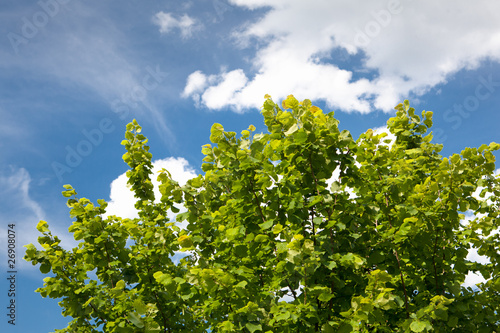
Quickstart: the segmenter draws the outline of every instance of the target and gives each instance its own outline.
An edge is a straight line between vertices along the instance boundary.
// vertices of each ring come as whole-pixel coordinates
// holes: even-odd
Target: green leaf
[[[224,129],[222,125],[217,123],[216,123],[212,126],[211,130],[210,141],[214,143],[218,143],[223,137]]]
[[[240,282],[236,285],[235,286],[236,288],[240,288],[244,289],[248,283],[247,281],[242,281]]]
[[[326,324],[323,324],[321,328],[322,332],[327,333],[333,333],[335,332],[333,328],[329,323],[324,323]]]
[[[142,315],[146,313],[147,309],[146,305],[139,299],[135,299],[133,305],[134,303],[134,308],[138,314]]]
[[[308,137],[307,133],[301,129],[296,132],[295,131],[294,138],[294,142],[298,144],[302,144],[307,141]]]
[[[35,246],[31,243],[23,246],[26,247],[26,255],[29,259],[33,259],[35,254],[37,250]]]
[[[212,146],[209,144],[207,144],[202,146],[202,152],[205,156],[206,155],[212,154]]]
[[[262,328],[261,324],[252,322],[246,323],[246,328],[252,333],[258,330],[262,330]]]
[[[337,263],[334,261],[329,261],[326,266],[327,268],[331,270],[337,267]]]
[[[426,328],[427,325],[426,324],[424,321],[416,320],[410,324],[410,328],[412,331],[413,332],[423,332]]]
[[[263,223],[259,224],[259,227],[263,230],[265,230],[271,228],[273,225],[274,220],[273,222],[273,220],[269,220]]]
[[[143,328],[144,326],[144,324],[142,319],[140,316],[133,312],[129,312],[127,318],[130,321],[137,327],[139,328]]]
[[[410,218],[405,218],[404,221],[406,223],[413,223],[413,224],[417,222],[418,222],[418,218],[416,217],[408,217]]]
[[[298,108],[299,104],[298,100],[292,95],[288,95],[287,99],[282,102],[282,106],[286,109],[294,109]]]
[[[409,102],[408,100],[404,100],[404,110],[407,111],[408,111],[410,107]]]
[[[349,131],[345,130],[343,130],[340,134],[340,139],[345,142],[352,140],[352,137]]]
[[[441,320],[446,321],[448,320],[448,314],[446,310],[439,308],[434,311],[435,316]]]
[[[272,230],[274,234],[279,234],[283,229],[283,225],[279,224],[278,224],[274,225],[274,226]]]
[[[321,217],[314,217],[313,219],[313,223],[316,224],[321,224],[323,222],[323,218]]]
[[[350,323],[345,323],[341,325],[337,331],[337,333],[348,333],[353,332],[353,328]]]
[[[123,290],[125,286],[125,282],[122,280],[120,280],[116,283],[115,288],[115,289],[119,289]]]
[[[455,328],[458,323],[458,317],[454,316],[450,316],[448,320],[447,325],[452,328],[453,328],[454,326]]]
[[[46,274],[50,272],[51,268],[52,267],[48,264],[42,264],[40,267],[40,272],[44,274]]]
[[[254,242],[262,242],[267,241],[269,237],[268,236],[263,234],[260,234],[256,236],[254,240],[256,241]]]
[[[330,187],[330,191],[334,193],[341,191],[342,188],[339,182],[338,181],[334,181],[334,183],[333,181]]]
[[[226,229],[226,234],[228,237],[228,238],[232,239],[236,237],[240,234],[240,227],[236,227],[234,228],[230,228]]]
[[[276,315],[275,319],[278,321],[286,320],[290,318],[291,315],[289,311],[285,311],[287,312],[283,312],[277,315]]]
[[[221,323],[219,327],[224,331],[222,332],[233,332],[234,328],[234,324],[232,322],[228,321],[225,321]]]
[[[243,244],[240,244],[234,247],[234,251],[236,255],[242,258],[246,256],[248,251],[247,246]]]
[[[500,144],[498,143],[492,142],[489,144],[489,148],[491,151],[495,151],[500,149]]]
[[[319,300],[323,302],[327,302],[334,297],[334,295],[328,292],[323,292],[325,293],[321,293],[318,297],[318,301]]]
[[[44,233],[49,231],[48,224],[46,221],[40,220],[36,227],[36,228],[39,232]]]
[[[297,124],[296,123],[292,125],[284,134],[287,136],[289,136],[296,132],[299,128]]]
[[[170,275],[162,273],[161,271],[158,271],[154,273],[153,276],[158,283],[167,285],[172,283],[173,280],[172,279]]]

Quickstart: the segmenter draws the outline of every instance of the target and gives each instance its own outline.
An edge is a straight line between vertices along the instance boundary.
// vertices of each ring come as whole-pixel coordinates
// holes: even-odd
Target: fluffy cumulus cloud
[[[108,204],[106,215],[115,215],[124,218],[135,218],[139,216],[134,206],[136,201],[134,194],[131,189],[127,184],[128,179],[125,173],[118,177],[111,183],[110,200]],[[182,187],[188,180],[197,176],[196,172],[194,170],[184,158],[175,158],[171,157],[159,160],[153,162],[153,173],[152,180],[154,187],[155,197],[158,202],[161,195],[158,188],[159,183],[156,178],[160,170],[165,169],[169,171],[173,179],[178,182]],[[168,214],[170,219],[174,219],[174,214]]]
[[[430,1],[390,0],[335,2],[316,0],[309,1],[232,0],[232,4],[250,9],[266,8],[266,12],[258,21],[240,27],[233,35],[241,47],[257,46],[255,55],[251,60],[254,74],[246,73],[241,69],[236,68],[218,73],[203,73],[197,70],[189,77],[183,95],[192,97],[210,109],[229,107],[238,110],[260,106],[266,93],[279,100],[292,93],[299,98],[323,99],[331,107],[367,113],[374,109],[389,111],[405,96],[413,94],[418,96],[438,84],[446,82],[448,76],[461,69],[474,69],[484,58],[500,61],[500,22],[494,15],[500,11],[500,3],[482,0],[473,3],[464,0],[454,1]],[[343,54],[350,58],[363,59],[356,67],[342,68],[342,61],[335,54]]]
[[[183,38],[187,38],[191,36],[193,32],[201,27],[195,20],[186,14],[178,18],[174,17],[171,13],[166,13],[161,11],[154,15],[153,20],[154,23],[159,26],[160,33],[168,33],[178,28]]]

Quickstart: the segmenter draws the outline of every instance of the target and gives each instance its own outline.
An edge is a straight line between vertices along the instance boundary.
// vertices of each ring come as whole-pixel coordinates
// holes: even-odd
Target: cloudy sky
[[[157,1],[3,0],[0,15],[0,210],[1,247],[5,248],[7,223],[16,223],[18,246],[37,241],[36,223],[41,219],[47,220],[52,230],[61,236],[67,246],[74,245],[66,230],[71,223],[61,192],[64,184],[72,184],[79,194],[92,200],[103,198],[112,201],[110,208],[121,215],[134,213],[127,210],[129,199],[123,194],[125,165],[121,159],[124,150],[120,145],[126,124],[136,117],[149,139],[157,165],[166,166],[180,182],[201,173],[201,146],[208,142],[210,127],[215,121],[238,133],[253,123],[259,132],[265,130],[259,111],[266,93],[278,101],[292,93],[299,99],[308,98],[326,111],[335,110],[342,128],[350,130],[355,138],[367,129],[384,126],[395,105],[407,98],[417,110],[434,110],[434,138],[445,145],[442,155],[450,155],[464,148],[500,140],[498,128],[500,121],[500,3],[495,1],[367,0],[362,1],[234,0]],[[63,327],[68,320],[52,315],[60,312],[56,302],[42,299],[31,291],[40,286],[42,275],[24,262],[18,254],[18,279],[19,293],[18,324],[8,332],[44,332]],[[2,278],[2,295],[8,286]],[[0,327],[7,327],[4,315]]]

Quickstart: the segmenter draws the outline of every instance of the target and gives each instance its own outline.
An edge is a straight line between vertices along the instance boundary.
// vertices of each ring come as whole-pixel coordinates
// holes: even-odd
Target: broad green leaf
[[[266,235],[260,234],[256,236],[254,240],[256,241],[254,242],[263,242],[267,240],[268,240],[268,236]]]
[[[127,318],[129,320],[137,327],[139,328],[143,328],[144,326],[144,324],[142,319],[140,316],[133,312],[129,312]]]
[[[322,328],[322,332],[327,333],[333,333],[335,332],[333,328],[329,323],[325,323],[324,325],[323,323],[321,330]]]
[[[283,225],[279,224],[278,224],[274,225],[274,226],[272,230],[274,234],[279,234],[283,229]]]
[[[134,303],[134,308],[138,314],[142,315],[146,313],[147,309],[146,305],[139,299],[135,299],[133,305]]]
[[[287,136],[289,136],[296,132],[299,128],[297,124],[293,124],[284,134]]]
[[[407,111],[409,110],[410,106],[409,107],[409,102],[408,100],[404,100],[404,110]]]
[[[51,266],[46,264],[42,264],[40,267],[40,272],[44,274],[46,274],[50,272],[51,270]]]
[[[212,126],[211,130],[210,141],[214,143],[218,143],[220,139],[222,139],[224,131],[223,125],[216,123]]]
[[[345,324],[341,324],[341,325],[337,331],[339,333],[346,333],[353,332],[353,328],[351,324],[347,323],[343,323]]]
[[[49,231],[48,225],[46,221],[40,220],[36,227],[36,228],[39,232],[44,233]]]
[[[294,139],[295,143],[300,144],[302,144],[307,141],[308,136],[307,133],[302,130],[298,130],[294,135]]]
[[[299,104],[298,100],[292,95],[288,95],[287,99],[283,101],[282,106],[286,109],[294,109],[298,108]]]
[[[265,230],[271,228],[273,225],[274,220],[273,222],[273,220],[269,220],[263,223],[259,224],[259,227],[263,230]]]
[[[424,321],[416,320],[410,324],[410,328],[412,332],[423,332],[426,328],[427,325],[426,324]]]
[[[258,323],[252,322],[248,322],[250,323],[246,323],[245,327],[252,333],[258,330],[262,330],[262,326]]]
[[[330,293],[321,293],[318,297],[319,300],[323,302],[327,302],[334,297],[334,295]]]

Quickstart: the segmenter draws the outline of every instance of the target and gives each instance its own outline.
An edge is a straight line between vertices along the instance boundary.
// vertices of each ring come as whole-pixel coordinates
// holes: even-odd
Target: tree
[[[432,112],[424,111],[419,117],[406,101],[396,107],[396,116],[386,124],[395,139],[368,129],[355,142],[347,130],[340,131],[333,112],[326,114],[308,100],[300,102],[290,95],[279,108],[267,95],[261,112],[269,133],[255,134],[253,125],[238,136],[217,123],[211,127],[210,144],[203,146],[203,173],[180,187],[165,169],[158,176],[161,198],[155,198],[152,180],[152,156],[137,121],[127,124],[124,161],[131,167],[126,176],[137,199],[138,219],[102,218],[108,204],[102,199],[95,205],[85,198],[78,199],[76,191],[68,184],[64,191],[73,221],[69,229],[79,243],[73,250],[63,249],[44,221],[38,223],[40,250],[28,244],[25,258],[49,276],[37,291],[44,297],[60,298],[63,315],[75,318],[67,328],[58,332],[271,332],[499,332],[500,267],[499,236],[500,177],[494,176],[495,160],[492,152],[500,148],[498,143],[467,149],[448,158],[438,155],[443,146],[432,142]],[[479,271],[488,281],[473,288],[463,286],[466,274]],[[468,261],[467,255],[472,246],[489,259],[487,264]],[[189,254],[177,264],[171,258],[179,250]],[[168,210],[178,214],[173,222],[167,218]],[[178,228],[176,222],[188,221],[187,229]],[[475,217],[466,221],[464,213]],[[187,211],[178,212],[181,204]]]

